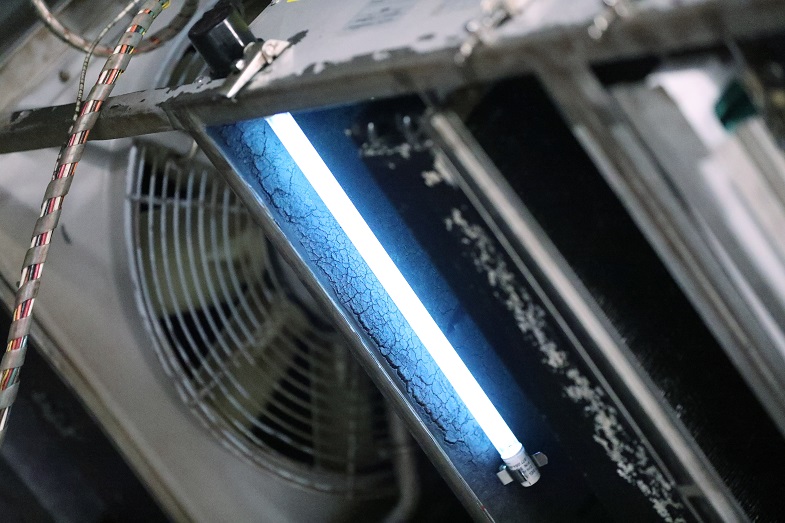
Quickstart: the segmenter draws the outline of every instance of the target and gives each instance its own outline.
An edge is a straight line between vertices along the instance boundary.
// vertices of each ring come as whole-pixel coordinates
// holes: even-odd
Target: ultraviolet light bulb
[[[289,112],[265,118],[267,122],[292,158],[395,304],[496,449],[510,470],[518,473],[524,486],[530,486],[540,478],[539,470],[477,382],[360,214],[327,166]]]

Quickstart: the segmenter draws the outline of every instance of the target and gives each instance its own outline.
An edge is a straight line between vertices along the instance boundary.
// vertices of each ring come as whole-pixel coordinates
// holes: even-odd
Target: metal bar
[[[569,59],[581,63],[600,62],[721,43],[730,39],[785,29],[785,4],[770,0],[749,3],[734,0],[697,2],[659,10],[651,9],[632,17],[616,21],[603,39],[592,39],[585,24],[547,27],[547,19],[532,23],[524,18],[515,19],[499,29],[494,44],[478,46],[467,60],[456,60],[462,44],[456,43],[425,53],[397,49],[379,50],[388,54],[383,60],[366,55],[348,56],[346,62],[324,65],[315,63],[304,71],[280,69],[286,61],[274,62],[265,73],[257,75],[235,100],[219,99],[209,90],[180,97],[171,106],[185,107],[207,125],[221,124],[288,111],[295,111],[426,91],[455,89],[469,84],[529,72],[538,58],[558,54],[560,61]],[[457,41],[468,34],[455,34]],[[298,52],[296,46],[289,52]]]
[[[113,139],[169,131],[175,128],[164,110],[159,106],[180,91],[166,88],[111,97],[105,103],[103,111],[90,135],[91,140]],[[0,116],[0,154],[4,153],[58,146],[62,143],[73,120],[74,104],[10,112]]]
[[[178,108],[187,108],[208,126],[288,111],[294,111],[438,89],[453,89],[472,83],[529,72],[536,60],[558,55],[560,62],[593,63],[723,43],[728,39],[760,35],[785,29],[785,4],[774,0],[716,0],[687,3],[660,9],[651,8],[630,17],[616,20],[601,40],[591,39],[584,23],[553,27],[521,18],[501,27],[493,45],[479,45],[467,61],[457,62],[460,41],[426,53],[391,48],[383,59],[362,55],[320,68],[316,64],[304,72],[295,69],[285,60],[279,60],[259,75],[233,101],[220,95],[221,80],[170,89],[159,89],[109,98],[90,139],[111,139],[180,129],[181,125],[169,117]],[[0,153],[34,149],[58,145],[71,122],[73,104],[0,115]],[[456,34],[456,40],[468,35]]]
[[[698,257],[712,258],[723,266],[725,273],[713,275],[715,282],[728,278],[733,285],[734,292],[725,294],[725,301],[741,323],[758,323],[766,332],[765,342],[757,345],[758,364],[768,372],[771,380],[785,387],[785,369],[782,355],[785,350],[783,339],[783,305],[769,274],[756,268],[755,259],[762,255],[749,249],[727,224],[727,216],[734,214],[729,210],[732,201],[718,193],[700,172],[700,159],[712,157],[709,150],[695,135],[679,109],[668,98],[652,95],[648,89],[638,86],[619,86],[612,89],[613,96],[624,110],[638,135],[644,137],[652,155],[660,164],[668,182],[658,189],[666,189],[661,199],[678,199],[693,218],[689,225],[702,234],[711,252],[698,245],[693,247]],[[768,235],[768,242],[777,253],[782,220],[781,203],[771,196],[776,194],[764,176],[750,160],[744,160],[741,152],[730,142],[713,154],[722,154],[721,161],[735,177],[733,195],[754,203],[755,212],[761,224],[768,224],[760,233]],[[751,124],[757,124],[762,131],[761,123],[749,121],[737,127],[736,136],[740,139]],[[761,133],[754,142],[756,147],[763,147],[770,138]]]
[[[646,147],[629,126],[621,110],[588,68],[543,63],[538,67],[539,76],[572,126],[573,131],[601,172],[665,263],[674,277],[722,346],[728,356],[757,395],[781,431],[785,434],[785,392],[760,357],[770,345],[767,335],[755,322],[753,312],[739,315],[730,304],[740,305],[734,289],[703,239],[692,223],[692,217],[665,181],[659,166]]]
[[[552,315],[561,319],[562,328],[571,330],[563,314],[565,310],[587,334],[596,350],[590,355],[585,348],[582,356],[592,365],[594,356],[605,360],[604,368],[613,369],[623,386],[619,392],[629,397],[644,413],[659,433],[657,438],[664,441],[693,484],[678,485],[681,492],[698,492],[708,500],[720,520],[745,519],[742,510],[676,414],[659,400],[660,391],[637,362],[589,292],[571,269],[509,184],[476,142],[457,116],[449,112],[436,112],[427,119],[432,135],[456,167],[457,180],[461,189],[482,213],[485,220],[522,274],[530,274],[532,266],[544,277],[564,307],[560,308],[552,302],[543,288],[537,287],[545,303],[549,303]],[[576,338],[576,348],[583,348]]]

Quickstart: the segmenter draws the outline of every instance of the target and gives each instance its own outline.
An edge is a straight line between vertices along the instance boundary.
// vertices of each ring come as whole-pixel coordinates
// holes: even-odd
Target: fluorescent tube
[[[381,284],[489,439],[510,468],[518,469],[523,465],[529,476],[530,485],[539,478],[539,472],[524,451],[522,446],[463,362],[360,214],[327,166],[294,119],[289,113],[282,113],[265,119],[271,128]],[[521,459],[529,463],[522,464]]]

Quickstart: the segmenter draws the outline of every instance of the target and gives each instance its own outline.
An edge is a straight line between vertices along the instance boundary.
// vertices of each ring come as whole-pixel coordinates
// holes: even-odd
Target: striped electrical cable
[[[78,117],[82,108],[85,82],[90,60],[92,59],[95,50],[108,32],[113,28],[126,16],[134,11],[144,0],[131,0],[122,11],[121,11],[101,30],[91,45],[84,57],[82,68],[80,74],[74,113],[73,120],[75,121]]]
[[[40,278],[47,256],[53,232],[58,223],[64,198],[67,194],[90,131],[96,123],[102,104],[109,96],[117,79],[124,71],[148,28],[161,11],[169,5],[169,0],[147,0],[136,15],[107,60],[99,77],[89,94],[70,130],[68,138],[59,153],[52,179],[45,192],[40,216],[35,224],[30,247],[25,256],[19,286],[16,295],[6,351],[0,363],[0,444],[6,434],[10,409],[18,390],[20,368],[23,364],[27,347],[34,303],[40,284]]]
[[[180,11],[176,16],[166,27],[147,38],[137,49],[137,53],[149,52],[159,47],[179,33],[193,17],[199,6],[199,0],[185,0]],[[92,46],[92,42],[65,27],[47,6],[44,0],[31,0],[31,3],[36,10],[39,17],[50,31],[54,33],[58,38],[75,48],[88,52]],[[114,52],[114,48],[107,46],[99,45],[93,50],[93,54],[100,56],[111,56]]]

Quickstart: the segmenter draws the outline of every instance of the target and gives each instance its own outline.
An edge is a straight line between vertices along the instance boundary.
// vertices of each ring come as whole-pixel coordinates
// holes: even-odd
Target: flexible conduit
[[[31,244],[24,259],[19,288],[16,294],[6,351],[0,363],[0,444],[4,438],[7,430],[10,408],[16,397],[19,385],[19,371],[24,361],[28,340],[34,302],[40,285],[40,279],[53,234],[59,220],[64,198],[68,192],[90,131],[96,123],[102,104],[109,96],[117,79],[124,71],[148,28],[161,11],[168,6],[169,0],[147,0],[119,40],[105,64],[69,132],[68,138],[60,150],[52,178],[45,192],[40,216],[35,224]]]
[[[167,27],[149,37],[136,49],[137,53],[149,52],[159,47],[179,33],[189,22],[198,8],[199,0],[185,0],[179,13]],[[36,10],[39,17],[48,28],[59,38],[70,45],[87,53],[92,46],[92,42],[65,27],[48,7],[44,0],[31,0],[31,3]],[[98,56],[110,56],[114,53],[114,49],[108,46],[98,45],[92,53]]]

